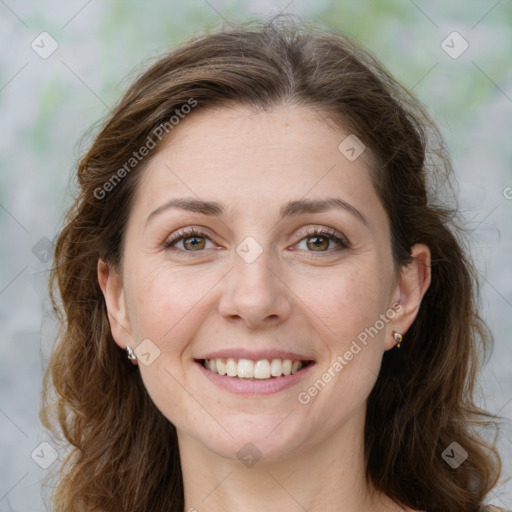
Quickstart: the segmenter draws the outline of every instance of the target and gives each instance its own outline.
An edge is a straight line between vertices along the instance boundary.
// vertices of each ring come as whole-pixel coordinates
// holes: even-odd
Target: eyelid
[[[319,235],[328,235],[332,237],[341,239],[346,245],[350,245],[348,239],[341,233],[332,228],[328,228],[320,226],[316,226],[307,228],[302,228],[295,236],[299,241],[303,238],[308,236]]]

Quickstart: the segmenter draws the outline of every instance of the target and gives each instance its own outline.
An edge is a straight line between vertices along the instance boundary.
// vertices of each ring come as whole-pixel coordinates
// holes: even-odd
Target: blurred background
[[[91,130],[107,114],[135,76],[162,53],[194,36],[232,22],[281,13],[296,13],[347,33],[376,55],[397,79],[424,103],[439,124],[451,150],[459,184],[459,203],[467,224],[482,283],[482,312],[492,329],[497,343],[479,381],[479,406],[506,418],[498,442],[504,463],[502,481],[488,497],[488,502],[504,507],[512,507],[512,459],[512,120],[512,6],[510,0],[376,0],[296,0],[277,2],[262,0],[191,0],[187,2],[151,0],[145,2],[113,0],[46,0],[42,2],[23,0],[0,0],[0,321],[2,337],[0,356],[0,512],[51,510],[43,501],[41,482],[53,463],[63,456],[38,421],[42,372],[55,329],[46,289],[53,245],[75,186],[70,174],[91,138]]]

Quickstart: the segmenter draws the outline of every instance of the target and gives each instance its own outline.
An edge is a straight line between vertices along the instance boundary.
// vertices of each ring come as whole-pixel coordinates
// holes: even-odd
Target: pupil
[[[313,247],[318,248],[319,248],[322,243],[323,242],[318,243],[318,240],[323,240],[325,244],[325,242],[326,238],[321,236],[316,236],[312,238],[317,241],[313,243]]]
[[[186,247],[188,243],[192,248],[197,247],[200,245],[201,245],[201,241],[197,241],[199,240],[199,237],[193,236],[195,237],[189,237],[188,239],[189,241],[184,243]],[[190,241],[191,239],[193,242]]]

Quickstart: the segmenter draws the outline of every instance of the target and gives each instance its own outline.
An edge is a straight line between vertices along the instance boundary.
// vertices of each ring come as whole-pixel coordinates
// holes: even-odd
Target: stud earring
[[[136,355],[130,346],[127,346],[126,348],[127,358],[131,361],[133,365],[137,365],[137,357]]]
[[[402,342],[403,338],[402,334],[398,333],[399,332],[394,332],[393,336],[397,344],[396,343],[397,348],[400,348],[400,343]]]

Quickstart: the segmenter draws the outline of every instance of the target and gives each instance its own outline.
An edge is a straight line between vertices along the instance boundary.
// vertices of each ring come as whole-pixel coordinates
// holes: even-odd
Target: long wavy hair
[[[172,135],[171,117],[195,100],[195,110],[240,105],[266,110],[283,103],[313,107],[338,128],[355,134],[372,154],[372,180],[390,220],[394,264],[399,268],[411,260],[410,248],[417,243],[427,244],[432,254],[432,281],[411,329],[405,334],[401,349],[385,351],[380,373],[368,400],[364,437],[367,481],[398,503],[430,512],[478,512],[487,493],[497,484],[502,469],[495,436],[491,443],[482,432],[491,426],[496,433],[499,418],[476,406],[474,392],[478,373],[492,347],[492,336],[478,312],[478,279],[470,259],[455,202],[440,199],[452,182],[452,166],[439,131],[419,102],[385,70],[381,63],[346,36],[299,18],[281,16],[269,21],[257,20],[197,37],[159,59],[135,80],[103,124],[77,167],[78,190],[56,244],[49,286],[53,307],[61,326],[45,372],[41,420],[69,450],[58,472],[53,498],[55,511],[183,511],[184,495],[176,428],[154,405],[143,384],[138,368],[132,366],[112,338],[103,295],[98,283],[97,266],[99,257],[116,270],[121,266],[125,228],[138,179],[149,161]],[[441,453],[455,440],[469,454],[456,470],[444,461]],[[135,163],[130,159],[163,124],[168,129],[145,159]]]

